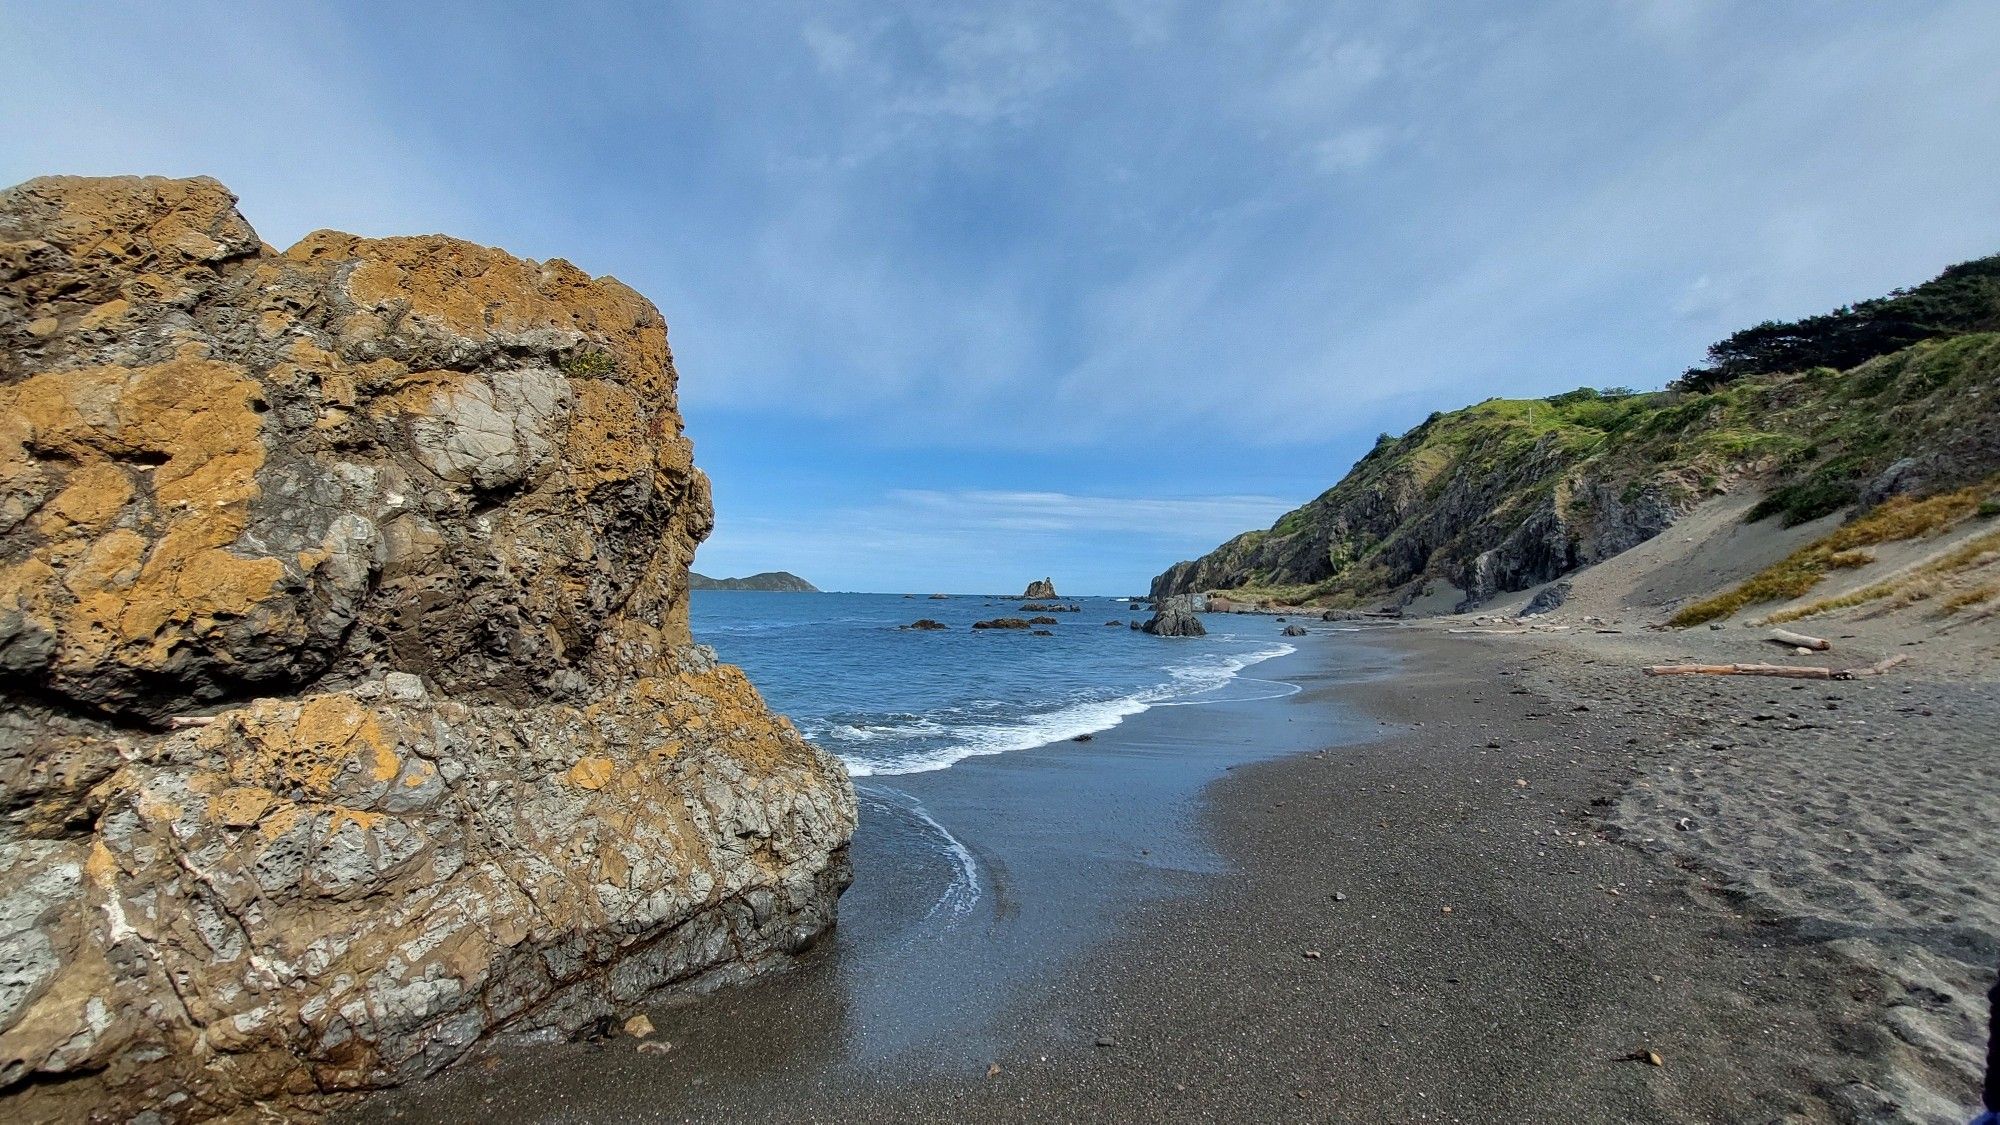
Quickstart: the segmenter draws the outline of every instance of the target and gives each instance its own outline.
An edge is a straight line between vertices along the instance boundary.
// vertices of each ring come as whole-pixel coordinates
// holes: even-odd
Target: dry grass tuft
[[[1950,614],[2000,597],[2000,584],[1986,584],[1957,593],[1944,600],[1940,608],[1942,613]]]
[[[1727,617],[1750,605],[1797,598],[1812,590],[1831,569],[1863,565],[1875,558],[1862,547],[1941,533],[1975,515],[1995,482],[1989,481],[1967,488],[1920,499],[1897,496],[1731,589],[1682,609],[1667,624],[1681,628]],[[1830,602],[1853,605],[1895,592],[1897,580],[1889,580],[1839,598],[1773,617],[1771,621],[1788,620],[1837,607]],[[1886,589],[1885,593],[1862,597],[1865,592]],[[2000,536],[1997,531],[1974,542]]]
[[[1954,550],[1911,571],[1832,598],[1822,599],[1806,605],[1770,615],[1767,619],[1770,623],[1779,623],[1884,599],[1892,599],[1891,609],[1938,597],[1946,588],[1946,578],[1974,566],[2000,562],[2000,528],[1971,539]],[[1952,613],[1985,599],[1979,598],[1959,602],[1959,595],[1946,595],[1941,612]]]

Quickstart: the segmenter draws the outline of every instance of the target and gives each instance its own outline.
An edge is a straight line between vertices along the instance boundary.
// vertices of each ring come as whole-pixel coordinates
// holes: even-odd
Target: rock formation
[[[1550,584],[1535,594],[1526,606],[1521,612],[1521,616],[1535,616],[1551,612],[1559,608],[1565,603],[1573,585],[1565,579]]]
[[[701,990],[781,960],[831,924],[856,808],[845,771],[766,708],[742,674],[690,640],[686,566],[711,525],[709,487],[682,432],[664,321],[624,284],[443,237],[367,239],[322,230],[282,253],[263,245],[215,180],[50,178],[0,194],[0,1096],[13,1119],[200,1117],[289,1096],[363,1089],[434,1072],[487,1035],[589,1026],[664,989]]]
[[[1059,597],[1049,577],[1043,579],[1030,582],[1021,598],[1026,599],[1054,599]]]
[[[1195,611],[1193,600],[1189,595],[1181,594],[1159,599],[1154,616],[1142,626],[1145,632],[1161,636],[1204,636],[1206,631]]]
[[[976,630],[1014,630],[1030,628],[1030,624],[1027,620],[1019,618],[997,618],[975,622],[971,627]]]

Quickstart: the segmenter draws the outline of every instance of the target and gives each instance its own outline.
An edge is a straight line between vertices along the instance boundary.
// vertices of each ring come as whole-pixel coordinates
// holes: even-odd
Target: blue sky
[[[1599,385],[1660,386],[1728,330],[1880,293],[2000,248],[2000,4],[1594,0],[1506,3],[908,3],[85,5],[0,2],[0,181],[53,172],[213,174],[237,190],[247,217],[278,246],[321,226],[379,235],[439,231],[621,277],[667,315],[698,461],[714,478],[719,528],[696,564],[711,575],[789,568],[830,589],[987,591],[1052,574],[1064,591],[1120,593],[1329,487],[1379,433],[1481,398]]]

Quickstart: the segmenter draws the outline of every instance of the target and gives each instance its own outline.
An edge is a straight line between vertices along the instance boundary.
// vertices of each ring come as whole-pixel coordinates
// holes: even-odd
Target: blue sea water
[[[1125,623],[1148,616],[1120,598],[1064,598],[1082,612],[1057,614],[1047,637],[1020,630],[971,630],[972,622],[993,617],[1029,617],[1022,599],[960,594],[944,600],[888,594],[810,594],[703,590],[692,595],[691,618],[695,638],[745,670],[773,708],[789,716],[807,737],[843,759],[856,777],[940,770],[968,757],[1037,747],[1104,730],[1147,708],[1291,694],[1295,686],[1255,679],[1254,665],[1294,650],[1271,636],[1270,618],[1208,616],[1209,637],[1159,638],[1131,629]],[[939,632],[901,629],[922,616],[950,626]]]

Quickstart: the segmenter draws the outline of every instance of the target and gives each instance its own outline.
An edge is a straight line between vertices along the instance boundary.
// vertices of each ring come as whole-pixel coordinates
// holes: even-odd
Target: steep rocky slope
[[[618,282],[442,237],[366,239],[322,230],[282,254],[263,245],[214,180],[55,178],[0,193],[0,1098],[13,1118],[214,1114],[270,1097],[364,1088],[428,1073],[494,1032],[587,1026],[662,988],[701,988],[784,958],[830,924],[856,812],[850,780],[687,632],[687,561],[712,524],[708,488],[682,432],[664,321],[647,301]]]
[[[1200,559],[1177,564],[1153,581],[1152,596],[1225,590],[1290,601],[1346,606],[1409,602],[1446,582],[1457,591],[1440,605],[1475,605],[1497,594],[1540,584],[1649,540],[1702,499],[1747,484],[1770,492],[1751,518],[1806,519],[1898,494],[1927,494],[1980,482],[2000,469],[2000,334],[1949,328],[2000,321],[2000,257],[1956,267],[1937,282],[1858,310],[1933,307],[1940,287],[1954,297],[1955,319],[1923,328],[1929,338],[1839,371],[1824,367],[1801,371],[1765,370],[1745,359],[1732,368],[1696,371],[1672,390],[1640,394],[1581,390],[1540,400],[1494,400],[1430,418],[1398,439],[1386,436],[1332,489],[1263,530],[1242,534]],[[1792,341],[1779,357],[1813,353],[1795,343],[1810,330],[1767,324],[1755,332]],[[1848,309],[1835,318],[1811,318],[1850,344],[1860,334]],[[1741,333],[1717,349],[1733,356]]]

